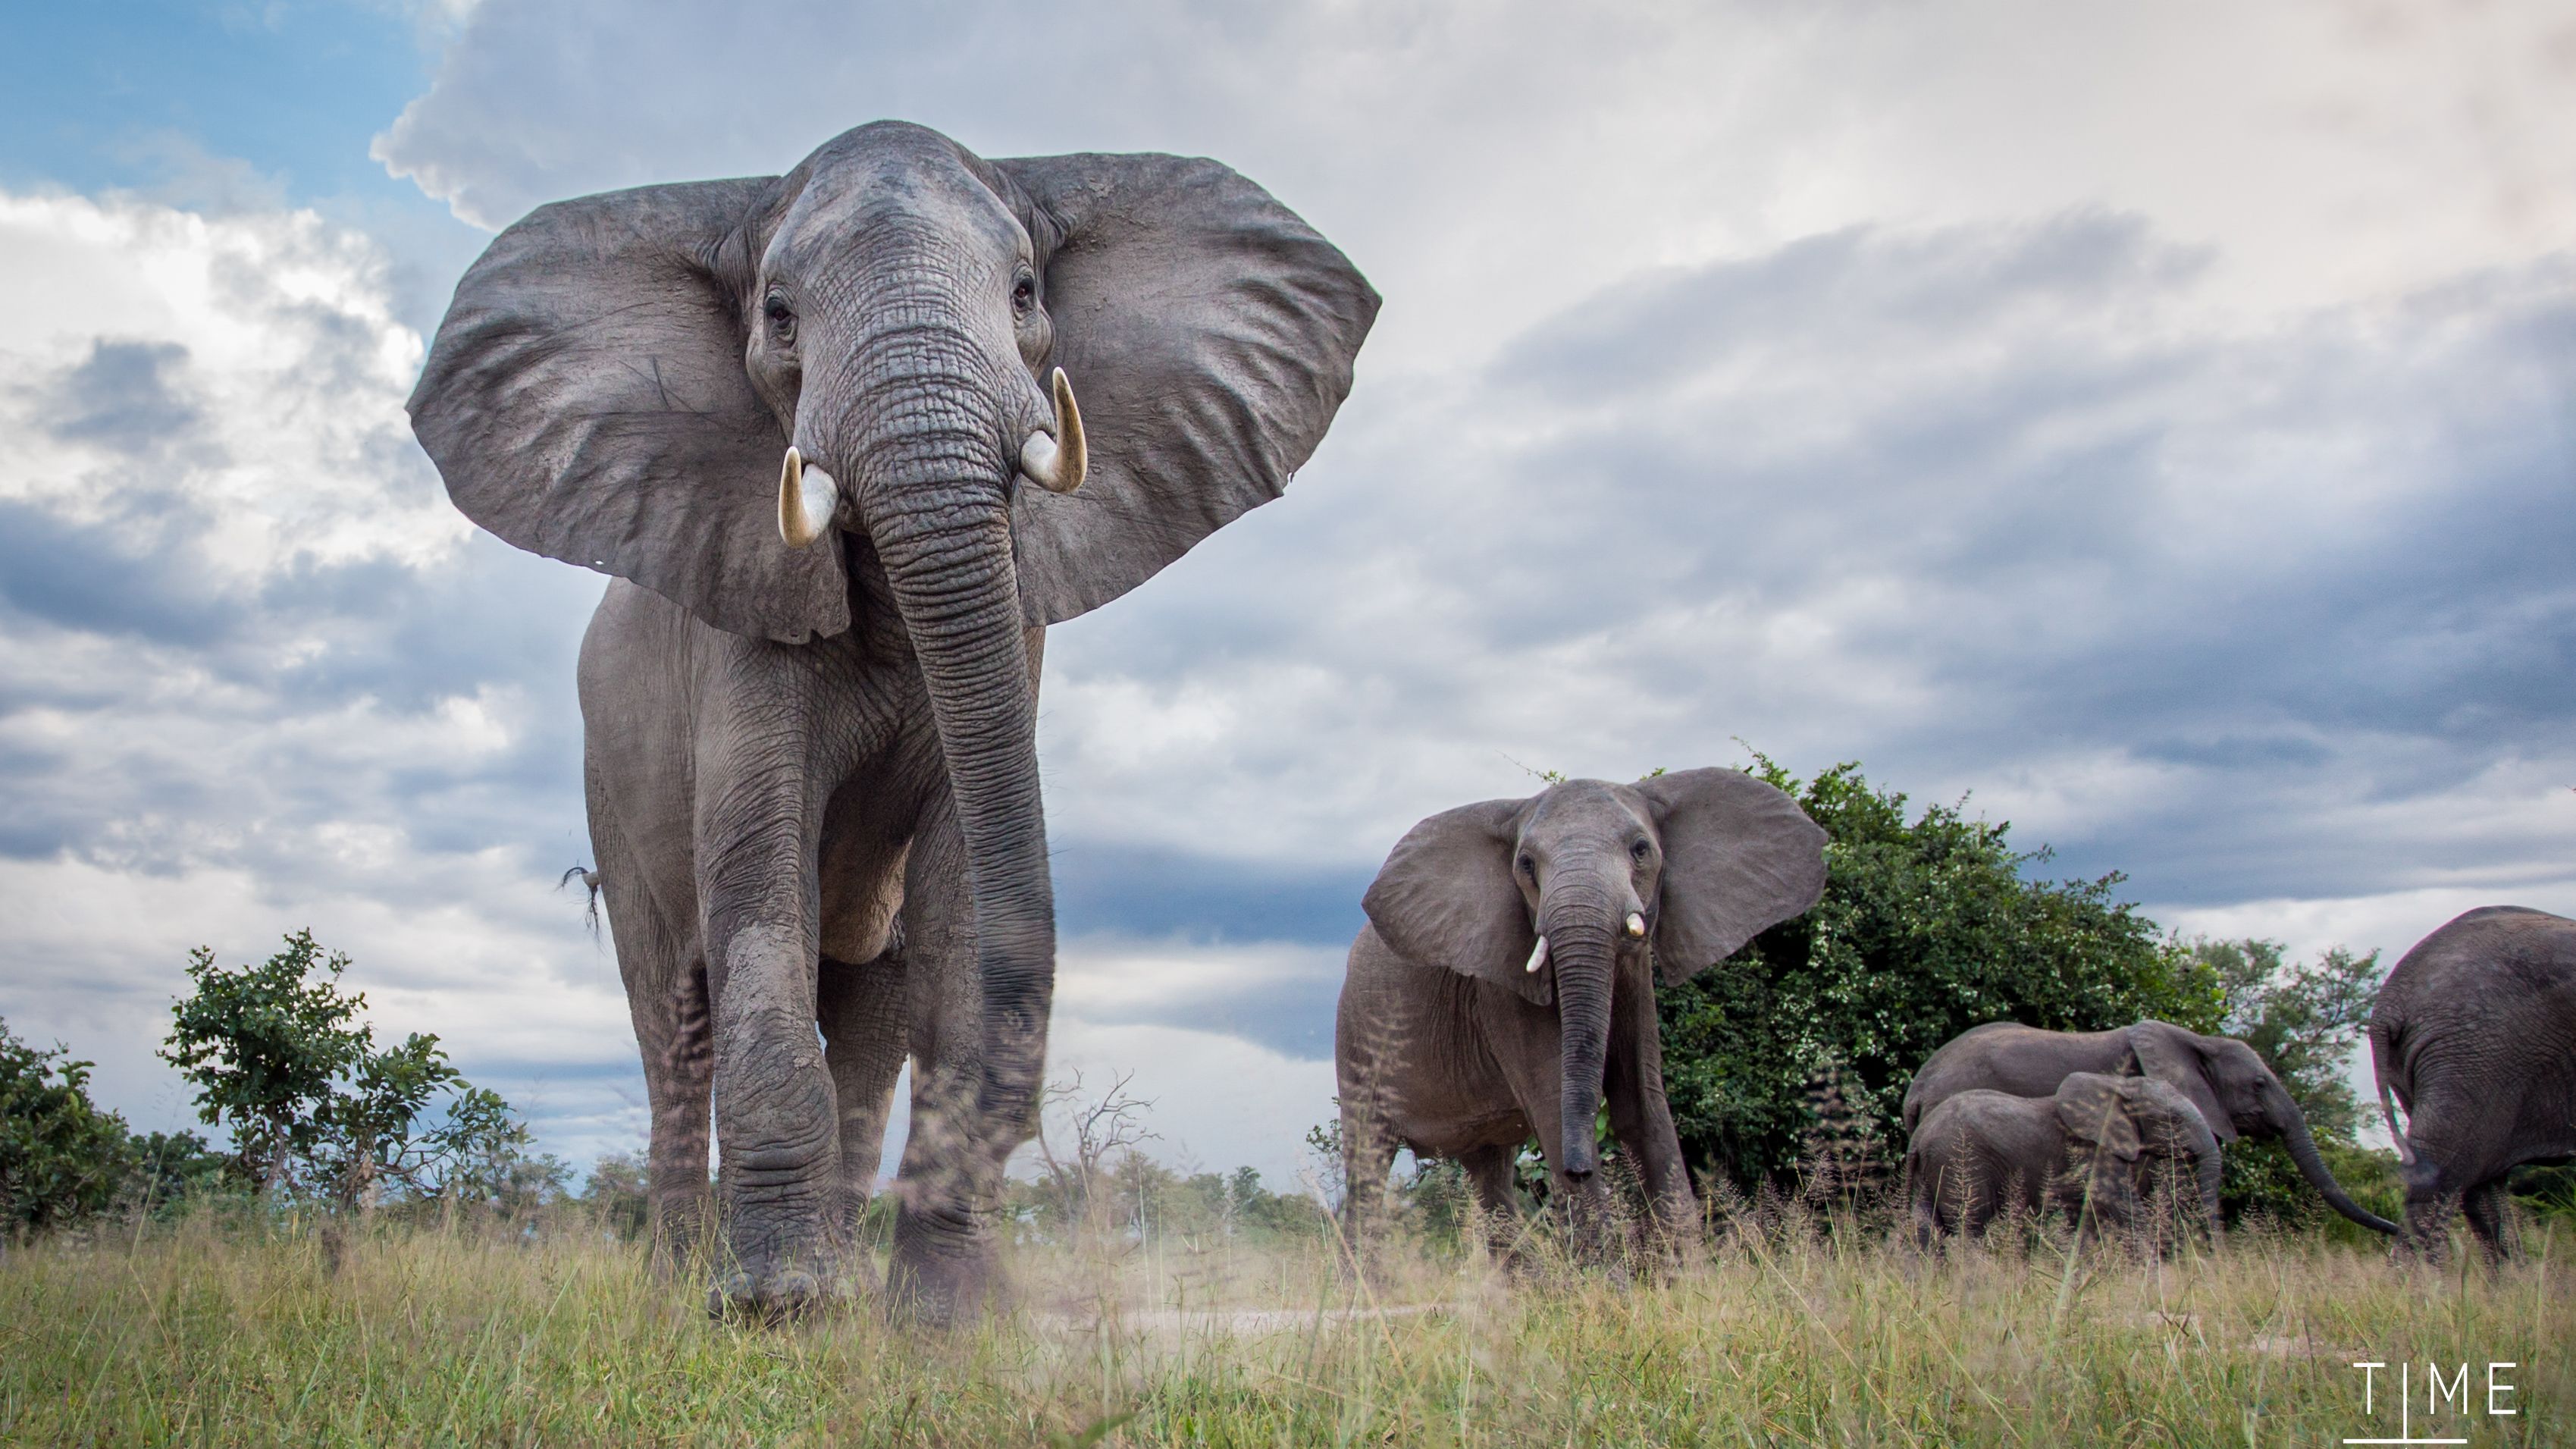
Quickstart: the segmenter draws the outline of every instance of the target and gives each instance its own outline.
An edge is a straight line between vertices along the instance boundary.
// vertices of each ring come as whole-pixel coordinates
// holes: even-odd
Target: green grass
[[[310,1238],[269,1239],[201,1224],[9,1250],[0,1260],[0,1438],[19,1443],[1110,1444],[2319,1444],[2398,1431],[2383,1381],[2377,1421],[2362,1417],[2358,1359],[2465,1362],[2481,1408],[2487,1360],[2515,1360],[2516,1418],[2429,1421],[2416,1413],[2415,1433],[2465,1433],[2473,1445],[2574,1442],[2576,1314],[2558,1263],[2564,1231],[2530,1230],[2527,1261],[2507,1270],[2394,1271],[2380,1254],[2308,1238],[2240,1235],[2223,1250],[2168,1260],[1967,1252],[1927,1265],[1881,1247],[1835,1246],[1795,1229],[1741,1234],[1665,1284],[1628,1288],[1593,1274],[1514,1283],[1476,1263],[1404,1262],[1372,1290],[1356,1289],[1323,1252],[1172,1245],[1078,1254],[1035,1247],[1014,1254],[1019,1311],[967,1333],[914,1335],[862,1310],[776,1331],[709,1321],[695,1285],[656,1282],[635,1250],[592,1232],[564,1232],[534,1246],[426,1229],[388,1229],[353,1243],[335,1274]]]

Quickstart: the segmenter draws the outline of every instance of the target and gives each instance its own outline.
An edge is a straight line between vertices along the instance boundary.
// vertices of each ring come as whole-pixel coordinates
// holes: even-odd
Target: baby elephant
[[[1396,1150],[1461,1161],[1485,1210],[1499,1221],[1511,1212],[1514,1159],[1534,1134],[1553,1174],[1553,1194],[1587,1224],[1597,1222],[1606,1191],[1596,1179],[1595,1115],[1606,1099],[1610,1130],[1635,1162],[1660,1222],[1676,1228],[1697,1213],[1663,1086],[1654,984],[1681,982],[1730,955],[1762,929],[1812,907],[1824,886],[1823,834],[1783,792],[1736,770],[1713,768],[1658,775],[1627,786],[1592,780],[1563,781],[1533,797],[1468,804],[1421,821],[1397,845],[1363,899],[1369,920],[1351,947],[1335,1035],[1348,1213],[1355,1239],[1368,1234]]]
[[[2143,1205],[2166,1167],[2195,1181],[2211,1234],[2219,1233],[2220,1148],[2211,1128],[2185,1095],[2156,1079],[2087,1073],[2069,1074],[2052,1097],[2025,1098],[1987,1089],[1963,1091],[1942,1101],[1921,1118],[1906,1156],[1906,1171],[1917,1242],[1927,1246],[1943,1231],[1979,1234],[1998,1213],[2014,1206],[2034,1217],[2051,1205],[2088,1230],[2098,1224],[2121,1228],[2144,1225]]]

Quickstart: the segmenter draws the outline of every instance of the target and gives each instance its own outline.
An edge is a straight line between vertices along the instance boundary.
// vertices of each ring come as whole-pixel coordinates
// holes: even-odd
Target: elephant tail
[[[597,870],[577,864],[562,874],[558,886],[559,892],[577,878],[584,883],[588,896],[585,914],[586,922],[591,933],[596,937],[599,929],[599,900],[601,888],[600,874]]]
[[[2412,1166],[2417,1158],[2406,1133],[2398,1124],[2396,1107],[2389,1077],[2389,1062],[2397,1050],[2396,1032],[2375,1007],[2368,1028],[2368,1034],[2374,1077],[2384,1117],[2396,1152],[2402,1165]]]
[[[2377,1083],[2381,1106],[2395,1149],[2402,1164],[2412,1165],[2416,1159],[2406,1134],[2398,1125],[2392,1091],[2384,1075],[2380,1074]]]

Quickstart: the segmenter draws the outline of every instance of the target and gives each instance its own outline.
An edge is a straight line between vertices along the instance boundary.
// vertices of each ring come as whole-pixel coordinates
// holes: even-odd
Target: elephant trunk
[[[2357,1224],[2394,1237],[2400,1230],[2398,1225],[2363,1208],[2346,1194],[2325,1164],[2301,1113],[2283,1090],[2273,1114],[2273,1127],[2281,1133],[2292,1158],[2304,1176],[2334,1210]]]
[[[1584,1179],[1598,1168],[1595,1119],[1602,1099],[1608,1045],[1616,951],[1614,933],[1618,918],[1608,904],[1568,900],[1545,912],[1550,957],[1554,967],[1561,1042],[1560,1168],[1569,1178]]]
[[[976,1137],[930,1159],[947,1164],[942,1181],[919,1183],[898,1226],[898,1269],[907,1268],[907,1245],[940,1258],[962,1260],[980,1231],[977,1207],[997,1178],[1003,1159],[1032,1133],[1054,984],[1055,926],[1036,756],[1034,683],[1014,565],[1007,486],[1017,462],[1004,452],[1008,414],[995,381],[976,368],[954,365],[897,374],[850,414],[879,424],[880,434],[833,450],[855,464],[857,519],[874,545],[923,676],[966,853],[981,991],[981,1078],[970,1128]],[[941,1284],[907,1284],[933,1313],[970,1305],[945,1302]]]

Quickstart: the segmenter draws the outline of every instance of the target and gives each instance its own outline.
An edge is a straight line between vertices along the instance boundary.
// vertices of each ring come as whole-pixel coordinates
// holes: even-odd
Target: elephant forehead
[[[1554,785],[1537,799],[1522,828],[1522,842],[1558,850],[1589,846],[1624,848],[1627,841],[1648,825],[1648,815],[1633,793],[1601,781],[1577,780]]]
[[[762,257],[769,268],[802,268],[823,264],[854,249],[910,240],[929,246],[969,242],[994,250],[1027,254],[1030,240],[1015,213],[954,147],[942,142],[938,146],[905,145],[848,154],[822,154],[789,180],[794,194]]]

